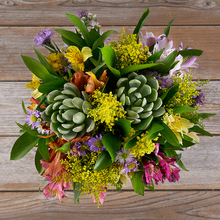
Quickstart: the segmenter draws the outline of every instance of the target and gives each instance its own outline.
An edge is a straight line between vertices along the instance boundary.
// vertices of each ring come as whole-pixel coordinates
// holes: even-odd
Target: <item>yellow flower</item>
[[[64,54],[62,53],[52,53],[47,56],[46,57],[48,60],[48,62],[56,72],[59,72],[64,70],[64,68],[62,64],[63,62],[62,58]]]
[[[182,118],[181,118],[179,114],[170,114],[172,115],[165,114],[163,118],[164,123],[172,130],[178,139],[180,144],[182,144],[182,136],[185,135],[186,135],[192,138],[194,141],[199,142],[199,138],[195,132],[189,132],[189,130],[188,129],[193,127],[194,125],[194,123],[191,123],[188,119]]]
[[[83,47],[81,51],[75,46],[69,46],[64,56],[66,57],[71,64],[75,72],[78,72],[80,70],[84,71],[85,65],[84,67],[84,62],[90,57],[92,56],[92,52],[90,48],[88,47]]]

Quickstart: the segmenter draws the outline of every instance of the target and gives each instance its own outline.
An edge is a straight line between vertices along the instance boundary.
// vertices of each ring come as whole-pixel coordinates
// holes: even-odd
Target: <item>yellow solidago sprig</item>
[[[85,67],[84,62],[90,57],[92,57],[92,50],[88,47],[83,47],[81,51],[75,46],[69,46],[64,56],[66,57],[71,64],[74,71],[77,72],[81,70],[84,71]]]
[[[28,88],[34,90],[34,91],[31,95],[32,97],[36,99],[40,97],[40,96],[43,94],[38,91],[39,84],[40,86],[40,81],[36,75],[32,73],[31,73],[33,77],[32,76],[32,81],[28,83],[25,85],[27,89]]]
[[[98,170],[94,170],[94,166],[101,151],[95,152],[87,151],[86,155],[81,157],[81,156],[76,157],[75,155],[68,155],[66,160],[62,160],[62,164],[65,164],[65,168],[67,172],[66,178],[68,179],[71,178],[73,182],[76,182],[81,184],[79,189],[77,189],[82,191],[81,194],[83,195],[92,194],[97,203],[99,203],[99,199],[100,195],[104,188],[106,188],[105,191],[111,186],[116,186],[120,175],[119,172],[119,167],[117,163],[113,163],[112,165],[105,169]]]
[[[143,47],[142,43],[137,43],[137,38],[136,34],[132,34],[125,36],[125,32],[124,27],[122,31],[121,38],[123,40],[118,40],[118,42],[110,41],[110,45],[114,50],[116,55],[116,59],[115,68],[120,70],[121,69],[127,66],[132,65],[136,65],[150,63],[150,62],[146,60],[148,59],[149,55],[149,48],[146,46]]]
[[[95,90],[91,97],[91,102],[93,106],[93,108],[89,110],[89,111],[88,117],[93,117],[95,122],[102,123],[104,123],[107,127],[107,129],[112,130],[112,128],[114,125],[114,121],[119,120],[117,119],[125,118],[125,116],[126,112],[121,108],[122,104],[118,101],[117,100],[115,96],[113,96],[112,92],[108,93],[103,93],[98,90]]]
[[[142,157],[146,154],[150,154],[154,151],[155,147],[155,143],[151,140],[149,140],[148,141],[147,136],[149,132],[147,130],[146,132],[141,134],[141,136],[137,136],[137,140],[136,145],[132,148],[130,150],[131,154],[135,157],[137,157],[140,161],[141,157]],[[155,142],[158,138],[155,138],[157,139],[154,139]]]
[[[163,117],[163,121],[173,132],[176,136],[180,144],[182,144],[182,136],[185,135],[186,135],[193,139],[194,141],[199,142],[199,138],[195,132],[189,132],[188,128],[189,129],[192,128],[194,125],[194,123],[191,123],[188,119],[184,118],[181,117],[180,114],[171,114],[165,113]]]
[[[47,59],[49,64],[50,64],[55,71],[60,73],[60,72],[64,71],[64,67],[63,65],[65,61],[64,62],[63,56],[64,58],[64,53],[51,53],[47,56],[46,57]]]

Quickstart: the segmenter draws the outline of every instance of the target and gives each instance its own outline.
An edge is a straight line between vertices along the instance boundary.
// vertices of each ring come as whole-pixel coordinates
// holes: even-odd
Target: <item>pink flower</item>
[[[101,192],[99,198],[100,204],[103,204],[104,202],[104,200],[106,196],[106,192],[107,188],[102,186],[100,186],[100,190]],[[92,198],[94,203],[96,203],[96,199],[94,195],[95,194],[92,194]]]
[[[63,193],[65,192],[61,191],[59,192],[56,188],[55,190],[51,190],[49,187],[49,184],[48,184],[43,188],[42,192],[43,191],[45,197],[49,198],[50,197],[56,196],[57,199],[61,202],[62,202],[61,199],[61,198],[68,197]]]

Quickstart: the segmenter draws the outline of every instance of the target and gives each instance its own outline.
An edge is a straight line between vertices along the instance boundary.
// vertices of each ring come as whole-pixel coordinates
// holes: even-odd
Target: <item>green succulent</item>
[[[141,120],[145,119],[152,115],[154,117],[158,117],[162,116],[165,112],[165,110],[162,106],[162,99],[158,97],[158,92],[159,86],[158,82],[155,77],[149,76],[145,77],[144,75],[139,75],[135,72],[128,74],[128,77],[123,77],[118,80],[116,86],[117,86],[116,93],[117,99],[121,102],[124,109],[127,113],[127,119],[131,121],[133,125],[141,122]]]
[[[74,84],[70,83],[65,83],[63,91],[55,90],[51,92],[47,95],[47,100],[49,104],[42,114],[42,119],[50,123],[50,129],[57,134],[58,137],[61,137],[66,140],[71,140],[77,137],[83,137],[86,132],[91,132],[95,126],[95,121],[91,118],[87,118],[88,111],[93,107],[88,100],[88,96],[85,91],[80,92],[78,88]]]

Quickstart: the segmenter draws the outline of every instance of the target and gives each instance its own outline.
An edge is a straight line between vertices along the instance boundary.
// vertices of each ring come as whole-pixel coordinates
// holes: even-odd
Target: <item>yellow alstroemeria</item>
[[[180,144],[182,144],[182,136],[185,135],[186,135],[192,138],[194,141],[199,142],[199,138],[195,132],[189,132],[189,130],[188,129],[193,127],[194,125],[194,123],[191,123],[188,119],[182,118],[181,118],[179,114],[172,114],[170,115],[166,114],[163,119],[164,123],[172,130],[178,139]]]
[[[32,81],[28,83],[24,86],[26,86],[26,88],[33,89],[34,91],[31,95],[32,97],[36,99],[40,97],[40,96],[43,94],[38,91],[39,84],[40,86],[40,81],[37,76],[32,73],[31,73],[33,77],[32,76]]]
[[[81,70],[84,71],[85,68],[84,63],[88,58],[92,56],[92,52],[90,48],[88,47],[83,47],[81,51],[75,46],[70,46],[66,51],[65,55],[64,55],[68,60],[71,64],[74,71],[77,72]]]

